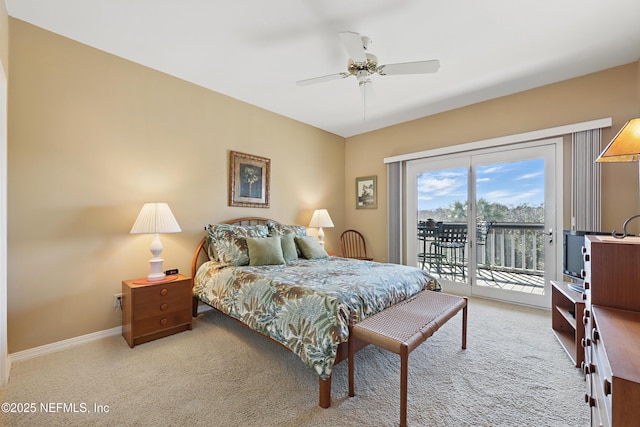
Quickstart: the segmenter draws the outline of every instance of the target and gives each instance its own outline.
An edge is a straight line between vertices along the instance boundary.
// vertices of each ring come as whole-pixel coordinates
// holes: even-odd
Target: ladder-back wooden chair
[[[340,243],[342,255],[347,258],[351,258],[363,260],[370,260],[374,259],[367,255],[365,240],[361,233],[352,229],[350,229],[343,232],[340,237]]]

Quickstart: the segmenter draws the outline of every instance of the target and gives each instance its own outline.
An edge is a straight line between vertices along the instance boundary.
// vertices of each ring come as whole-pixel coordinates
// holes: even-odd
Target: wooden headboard
[[[194,253],[192,261],[192,278],[194,278],[198,268],[203,263],[209,260],[208,254],[204,247],[207,238],[202,238],[197,247]],[[244,217],[230,220],[223,222],[224,224],[237,225],[256,225],[265,224],[271,221],[279,224],[279,222],[268,218],[258,217]]]

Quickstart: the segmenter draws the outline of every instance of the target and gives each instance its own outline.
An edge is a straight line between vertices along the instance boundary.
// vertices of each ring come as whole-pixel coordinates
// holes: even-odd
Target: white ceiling
[[[459,107],[636,61],[640,56],[640,0],[285,0],[6,0],[9,15],[83,43],[246,102],[345,137],[354,135]],[[367,108],[367,120],[363,120],[363,104],[357,81],[354,76],[307,87],[297,87],[295,81],[345,71],[348,56],[337,34],[343,31],[355,31],[372,39],[369,51],[377,55],[381,64],[439,59],[442,67],[435,75],[372,76],[375,98]]]

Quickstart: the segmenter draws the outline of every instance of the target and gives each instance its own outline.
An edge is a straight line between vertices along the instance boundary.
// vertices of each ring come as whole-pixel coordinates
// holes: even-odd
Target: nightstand
[[[164,280],[150,283],[146,278],[122,281],[123,322],[122,327],[122,334],[130,347],[187,330],[192,330],[191,306],[192,302],[192,278],[181,275],[169,276]]]

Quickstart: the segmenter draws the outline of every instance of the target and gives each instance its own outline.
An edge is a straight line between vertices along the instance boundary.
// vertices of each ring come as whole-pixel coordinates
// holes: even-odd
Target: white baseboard
[[[60,351],[65,349],[111,336],[122,334],[122,328],[119,326],[110,329],[96,332],[73,338],[41,346],[10,354],[8,355],[9,371],[12,362],[16,362],[30,359],[52,353]],[[198,314],[211,310],[213,308],[204,304],[200,304],[198,308]]]
[[[111,336],[122,334],[122,328],[119,326],[110,329],[96,332],[73,338],[41,346],[10,354],[8,355],[9,371],[12,362],[16,362],[30,359],[52,353],[60,351],[65,349]],[[213,308],[204,304],[200,304],[198,308],[198,314],[211,310]]]
[[[122,327],[118,326],[110,329],[96,332],[73,338],[57,342],[10,354],[9,355],[9,359],[10,363],[26,360],[63,350],[72,347],[107,337],[122,334]]]

